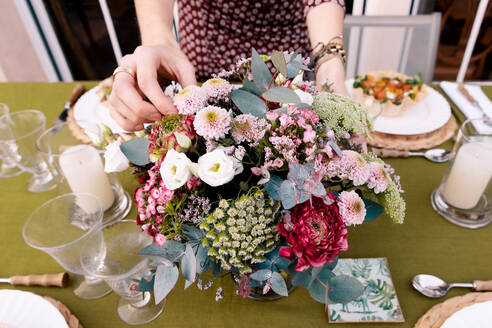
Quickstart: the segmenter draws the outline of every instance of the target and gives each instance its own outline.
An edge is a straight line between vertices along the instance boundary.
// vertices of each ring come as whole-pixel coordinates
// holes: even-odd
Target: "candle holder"
[[[485,226],[492,222],[492,133],[490,127],[484,119],[472,119],[464,122],[460,128],[453,150],[454,156],[450,161],[440,185],[431,195],[431,204],[435,211],[450,222],[460,226],[473,229]]]
[[[8,178],[16,176],[23,173],[23,170],[18,167],[15,163],[8,155],[8,145],[7,145],[0,141],[0,158],[1,162],[0,169],[0,178]],[[5,138],[2,136],[7,136],[5,139],[9,139],[8,137],[12,135],[12,131],[8,125],[3,123],[4,120],[10,121],[9,112],[9,108],[5,103],[0,103],[0,140]]]
[[[116,173],[104,173],[104,150],[92,144],[87,133],[102,136],[100,129],[96,124],[80,121],[70,121],[56,126],[44,132],[38,139],[36,143],[37,148],[45,159],[54,177],[61,194],[75,192],[91,193],[100,199],[104,208],[103,224],[110,224],[123,219],[130,211],[132,202],[128,193],[123,189]],[[85,132],[79,131],[81,127],[85,128]],[[71,132],[77,130],[77,137]]]

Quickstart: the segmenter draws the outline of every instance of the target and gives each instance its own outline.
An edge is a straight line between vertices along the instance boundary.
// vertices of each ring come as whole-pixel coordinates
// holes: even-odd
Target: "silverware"
[[[66,102],[62,111],[51,127],[61,126],[62,123],[66,122],[68,113],[68,111],[70,108],[84,92],[85,91],[85,87],[82,83],[78,83],[74,88],[67,102]],[[59,129],[54,128],[51,132],[52,135],[56,134],[56,133]]]
[[[488,116],[485,111],[472,95],[471,95],[465,87],[463,83],[459,83],[458,85],[458,89],[463,96],[476,108],[482,113],[482,118],[486,120],[486,124],[491,125],[492,125],[492,117]]]
[[[431,298],[437,298],[445,296],[450,289],[454,287],[466,288],[470,288],[476,291],[492,291],[492,281],[484,281],[476,280],[471,283],[448,283],[437,277],[433,275],[425,274],[420,274],[413,277],[412,284],[415,289],[424,295]]]
[[[454,154],[452,152],[442,149],[437,148],[428,150],[424,152],[413,152],[406,150],[401,150],[378,148],[372,148],[372,152],[379,156],[384,157],[407,157],[422,156],[429,160],[433,162],[439,163],[443,163],[448,161],[452,158]]]
[[[0,283],[8,283],[14,286],[20,285],[29,286],[34,286],[32,285],[41,286],[47,286],[66,287],[68,283],[69,279],[68,273],[62,272],[63,273],[53,274],[31,275],[18,275],[7,278],[0,278]]]

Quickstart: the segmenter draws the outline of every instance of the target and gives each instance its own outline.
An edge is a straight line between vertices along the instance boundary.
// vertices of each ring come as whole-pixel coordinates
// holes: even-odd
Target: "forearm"
[[[135,7],[141,35],[142,45],[151,45],[172,44],[176,43],[173,31],[173,12],[174,0],[135,0]]]

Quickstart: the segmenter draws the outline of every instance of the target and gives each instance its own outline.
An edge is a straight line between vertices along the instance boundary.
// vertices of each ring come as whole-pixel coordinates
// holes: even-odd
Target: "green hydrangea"
[[[203,241],[203,246],[209,247],[208,255],[219,261],[223,270],[229,270],[233,267],[239,269],[242,274],[246,274],[252,272],[251,264],[260,263],[266,260],[264,255],[274,249],[279,237],[276,225],[275,214],[279,207],[279,203],[270,198],[264,190],[254,186],[237,200],[221,200],[218,206],[199,226],[204,233],[206,237]]]
[[[320,118],[325,126],[334,131],[336,136],[339,137],[343,136],[344,131],[352,135],[357,134],[364,134],[367,138],[372,127],[372,122],[368,115],[367,110],[359,103],[351,99],[334,93],[324,92],[320,92],[318,95],[314,96],[312,107],[312,109]]]
[[[378,200],[392,220],[396,223],[403,223],[405,216],[406,204],[399,191],[398,186],[394,182],[390,182],[386,190],[376,196]]]

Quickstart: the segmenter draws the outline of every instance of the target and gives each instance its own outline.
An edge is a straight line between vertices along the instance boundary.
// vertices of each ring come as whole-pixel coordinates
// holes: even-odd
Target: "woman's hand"
[[[143,129],[143,123],[149,123],[160,119],[163,114],[176,113],[177,110],[170,99],[164,95],[163,91],[159,84],[158,80],[163,78],[177,81],[184,87],[196,83],[195,74],[195,69],[176,43],[168,45],[138,46],[133,54],[124,56],[119,66],[133,69],[136,74],[136,80],[128,73],[122,72],[115,75],[112,91],[109,100],[111,106],[110,115],[122,128],[128,131],[137,131]]]
[[[329,60],[328,60],[321,65],[318,69],[316,76],[316,84],[320,91],[324,83],[328,80],[329,83],[332,83],[331,88],[333,92],[341,95],[349,97],[349,94],[346,87],[345,82],[345,77],[344,66],[342,61],[339,57],[335,57]]]

